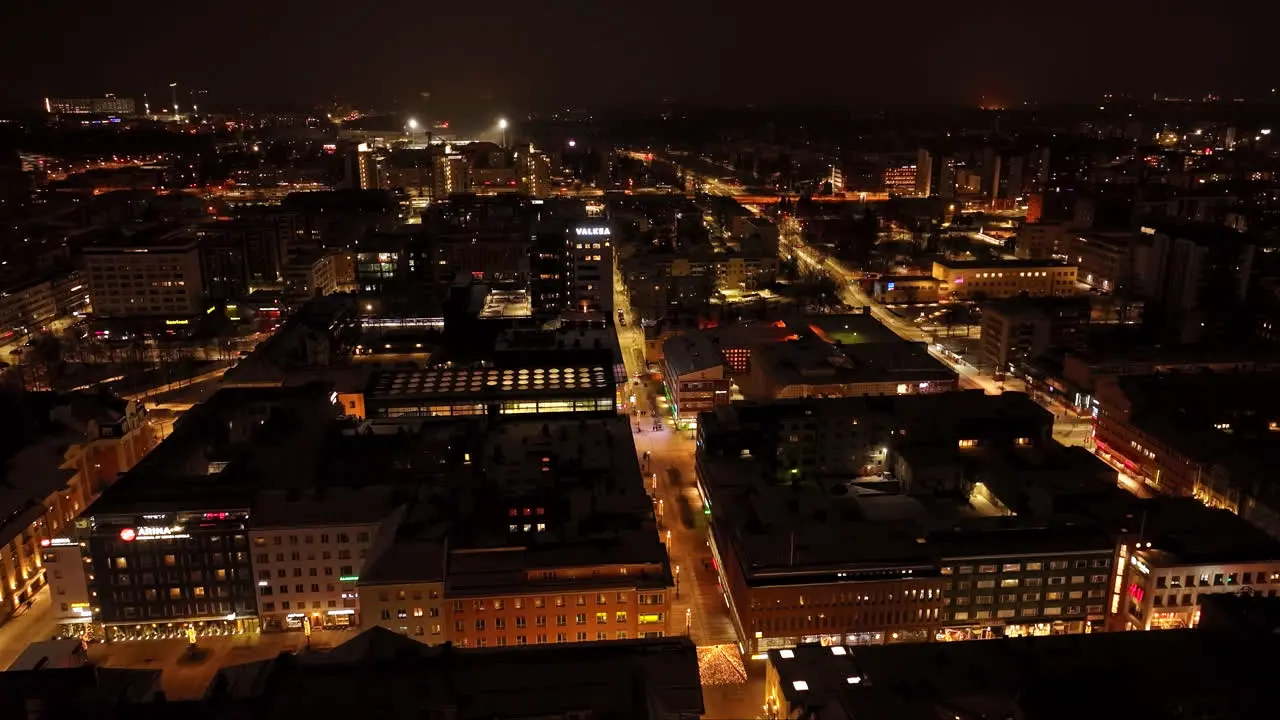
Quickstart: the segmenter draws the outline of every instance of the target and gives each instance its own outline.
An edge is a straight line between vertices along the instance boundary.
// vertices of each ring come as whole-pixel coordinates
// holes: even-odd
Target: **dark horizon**
[[[597,108],[665,100],[718,106],[810,104],[853,107],[1091,102],[1108,93],[1149,100],[1153,93],[1187,97],[1259,97],[1269,92],[1263,20],[1239,26],[1223,13],[1205,15],[1203,6],[1175,1],[1155,15],[1095,0],[1074,3],[1070,15],[994,0],[976,12],[948,7],[934,12],[919,4],[863,12],[839,6],[790,15],[778,4],[656,1],[606,10],[599,1],[556,0],[553,8],[501,0],[431,10],[407,0],[387,0],[356,13],[325,2],[229,0],[216,4],[175,6],[155,0],[139,0],[127,6],[68,0],[61,3],[27,3],[0,11],[7,27],[22,29],[0,47],[0,64],[17,69],[0,89],[0,106],[33,107],[45,96],[93,96],[109,93],[140,99],[149,91],[153,107],[169,105],[169,82],[179,82],[179,103],[188,104],[187,90],[202,89],[215,107],[264,104],[309,107],[338,97],[358,106],[390,109],[395,98],[429,103],[447,116],[545,111],[560,107]]]

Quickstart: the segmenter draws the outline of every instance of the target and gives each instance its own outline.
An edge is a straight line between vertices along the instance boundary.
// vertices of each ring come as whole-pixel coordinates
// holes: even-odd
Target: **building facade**
[[[201,313],[204,294],[199,248],[196,238],[175,234],[144,243],[123,243],[90,246],[82,249],[94,311],[97,316],[110,318],[161,317],[179,322]]]

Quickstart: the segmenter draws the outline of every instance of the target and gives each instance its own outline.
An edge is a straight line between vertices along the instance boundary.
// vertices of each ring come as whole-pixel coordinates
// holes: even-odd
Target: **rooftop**
[[[446,368],[385,370],[374,373],[365,392],[367,396],[384,399],[399,398],[409,399],[462,398],[474,397],[478,400],[496,395],[533,396],[549,394],[579,394],[593,396],[605,391],[612,393],[615,387],[612,369],[597,365],[593,366],[508,369],[452,369]]]
[[[361,586],[418,583],[444,582],[446,552],[441,542],[406,539],[398,539],[385,549],[382,553],[363,569],[359,582]]]
[[[296,717],[361,717],[373,714],[386,720],[407,720],[438,715],[464,720],[489,720],[500,717],[565,717],[578,714],[622,720],[652,720],[700,717],[704,711],[694,644],[683,638],[457,650],[449,645],[429,647],[380,628],[373,628],[333,650],[225,668],[210,690],[216,702],[250,701],[265,716]]]
[[[672,375],[676,378],[721,367],[724,363],[718,348],[709,338],[701,333],[687,333],[667,340],[663,345],[663,355]]]
[[[934,260],[935,264],[952,270],[971,269],[984,269],[988,268],[997,269],[1037,268],[1054,267],[1075,267],[1059,261],[1031,259],[994,259],[992,260]]]
[[[1001,640],[846,647],[802,645],[791,650],[770,650],[769,663],[778,674],[780,691],[794,713],[814,712],[815,717],[856,720],[1016,717],[1028,720],[1065,720],[1098,714],[1099,695],[1062,690],[1104,677],[1124,677],[1129,686],[1146,691],[1109,694],[1106,700],[1108,717],[1158,717],[1163,718],[1252,717],[1269,712],[1272,663],[1256,661],[1280,650],[1280,637],[1196,630],[1170,630],[1154,632],[1101,633]],[[1133,658],[1160,658],[1161,662],[1135,663]],[[1213,707],[1212,716],[1194,709]]]

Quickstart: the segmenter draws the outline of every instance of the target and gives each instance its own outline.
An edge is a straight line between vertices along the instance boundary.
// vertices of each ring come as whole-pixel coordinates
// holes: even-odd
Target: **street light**
[[[506,132],[509,126],[508,121],[504,118],[500,118],[498,122],[499,129],[502,133],[502,146],[506,148],[507,142],[507,136]]]
[[[418,129],[419,125],[418,121],[414,118],[410,118],[407,122],[407,125],[411,133]]]

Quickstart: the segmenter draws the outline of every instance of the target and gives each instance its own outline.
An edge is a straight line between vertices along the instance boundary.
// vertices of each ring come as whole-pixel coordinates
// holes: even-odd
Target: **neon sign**
[[[178,538],[184,538],[191,537],[184,532],[183,526],[140,526],[136,528],[125,528],[120,531],[120,538],[127,543],[136,540],[144,540]]]
[[[1148,566],[1136,556],[1130,556],[1129,560],[1131,565],[1144,574],[1150,574],[1150,570]]]
[[[606,227],[580,227],[576,229],[576,234],[579,236],[606,236],[610,235],[610,230]]]

